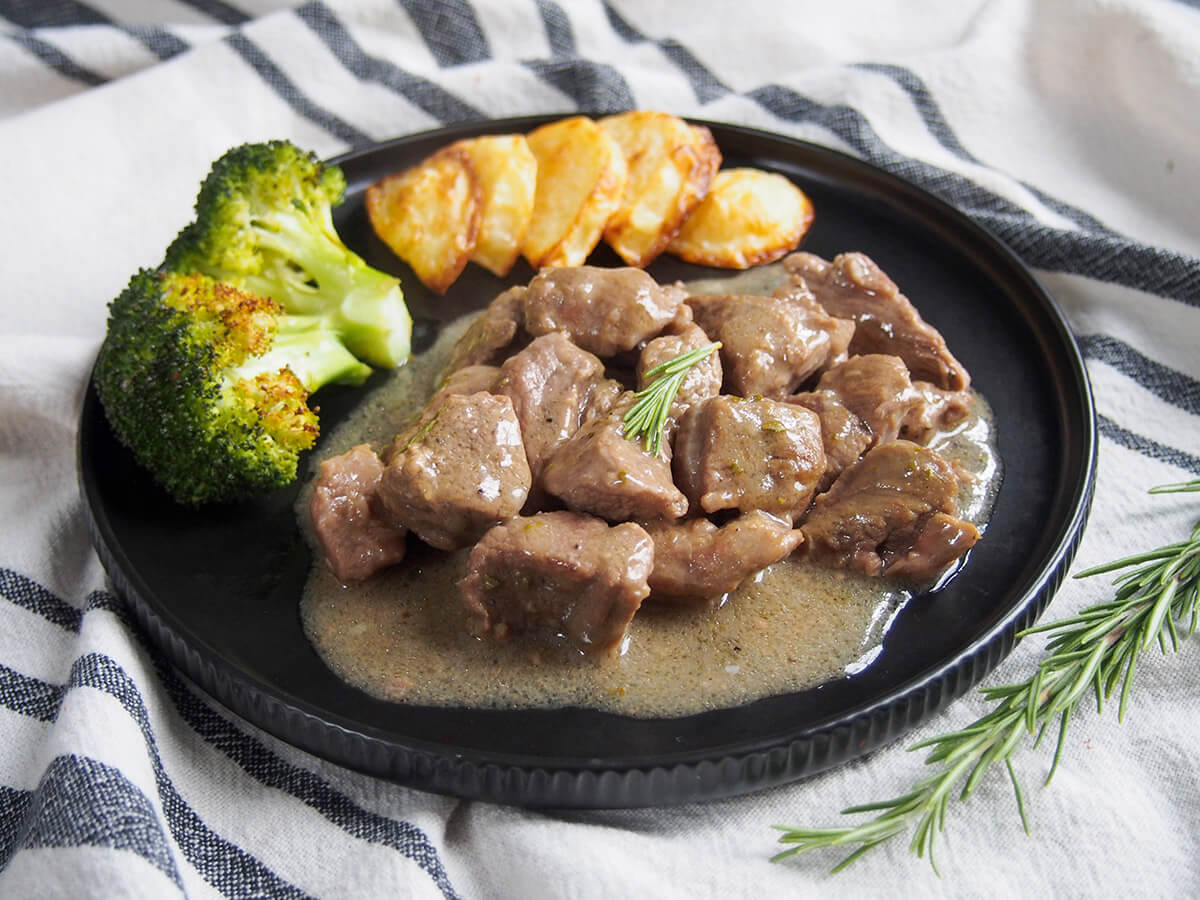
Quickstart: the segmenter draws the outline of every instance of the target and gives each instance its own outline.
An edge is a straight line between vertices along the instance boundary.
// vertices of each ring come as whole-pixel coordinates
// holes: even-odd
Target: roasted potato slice
[[[661,112],[637,110],[602,118],[598,124],[621,145],[628,168],[628,175],[620,204],[605,228],[604,239],[628,265],[644,267],[665,250],[688,216],[707,193],[721,162],[721,154],[709,130],[701,126],[693,126],[676,116]]]
[[[534,268],[581,265],[599,242],[605,225],[619,203],[627,175],[625,159],[618,144],[589,117],[575,116],[544,125],[527,135],[528,144],[537,161],[538,168],[533,215],[522,252]]]
[[[709,192],[688,218],[668,248],[669,252],[688,262],[721,268],[742,269],[772,261],[795,249],[810,226],[813,218],[813,206],[808,196],[782,175],[749,168],[733,168],[717,172]]]
[[[483,206],[483,190],[470,155],[460,148],[448,147],[437,152],[411,168],[382,179],[367,189],[365,203],[370,222],[377,235],[410,266],[423,284],[436,293],[443,294],[457,278],[475,249]]]
[[[532,217],[537,174],[537,162],[523,134],[488,136],[463,140],[453,145],[467,154],[478,176],[482,190],[482,208],[477,240],[470,259],[502,278],[507,274],[520,254]]]

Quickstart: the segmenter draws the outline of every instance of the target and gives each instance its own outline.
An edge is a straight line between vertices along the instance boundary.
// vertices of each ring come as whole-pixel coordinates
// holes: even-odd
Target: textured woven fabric
[[[1186,537],[1198,513],[1195,496],[1148,496],[1147,487],[1200,476],[1200,7],[1170,0],[929,0],[917,4],[740,2],[637,3],[632,0],[334,0],[296,5],[268,0],[2,0],[0,7],[0,249],[0,528],[0,896],[11,897],[734,897],[843,895],[854,897],[1200,896],[1200,641],[1143,660],[1127,721],[1085,709],[1073,720],[1061,767],[1049,789],[1039,790],[1052,748],[1023,749],[1016,758],[1033,835],[1023,833],[1007,779],[997,772],[966,805],[952,805],[936,875],[896,840],[832,877],[837,852],[772,863],[776,824],[838,825],[840,808],[905,792],[925,771],[907,743],[966,725],[988,707],[976,694],[963,698],[896,745],[803,782],[729,801],[638,811],[543,813],[434,796],[348,771],[284,744],[223,709],[170,667],[110,590],[89,541],[75,476],[75,439],[83,390],[104,329],[106,305],[138,267],[153,263],[189,215],[196,186],[213,158],[241,141],[286,137],[325,156],[456,121],[530,113],[651,108],[767,129],[844,150],[938,194],[1006,242],[1031,267],[1067,313],[1093,378],[1102,441],[1095,504],[1075,568]],[[1058,619],[1111,595],[1105,580],[1067,581],[1047,613]],[[1017,681],[1031,673],[1044,642],[1026,639],[987,682]]]

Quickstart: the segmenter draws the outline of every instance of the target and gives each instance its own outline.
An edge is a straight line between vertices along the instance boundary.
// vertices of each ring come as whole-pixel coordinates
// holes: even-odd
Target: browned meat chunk
[[[490,392],[500,378],[500,370],[497,366],[482,364],[472,364],[455,370],[444,378],[426,405],[436,408],[448,396],[476,393],[481,391]]]
[[[643,269],[578,267],[542,269],[530,282],[524,303],[525,328],[534,336],[561,331],[580,347],[602,357],[608,357],[627,350],[656,335],[674,318],[685,296],[683,289],[673,286],[660,286]]]
[[[803,542],[802,532],[785,521],[756,509],[718,527],[706,518],[698,518],[676,523],[657,522],[645,526],[654,543],[654,567],[649,578],[651,593],[649,600],[676,605],[696,605],[715,602],[723,595],[732,591],[748,577],[787,556]]]
[[[376,511],[376,493],[383,471],[382,463],[371,448],[364,443],[345,453],[322,462],[310,502],[310,514],[314,529],[328,563],[337,578],[344,583],[363,580],[381,569],[403,561],[406,548],[406,531],[383,520]]]
[[[867,425],[873,437],[872,444],[876,445],[893,440],[899,436],[902,426],[913,416],[919,416],[924,406],[924,397],[913,388],[907,367],[899,357],[879,354],[867,354],[853,357],[825,372],[818,383],[817,392],[827,391],[837,396],[841,403]]]
[[[896,285],[870,258],[861,253],[840,254],[831,262],[809,253],[799,252],[785,258],[784,265],[791,274],[801,277],[823,307],[832,315],[856,320],[856,329],[849,348],[851,354],[878,353],[896,355],[904,360],[913,378],[929,381],[939,387],[951,390],[961,390],[969,386],[970,379],[966,370],[953,356],[939,332],[923,320],[917,310]]]
[[[902,554],[894,555],[886,566],[886,575],[917,584],[928,584],[973,546],[980,536],[974,526],[947,513],[939,512],[929,517],[916,532],[906,551]]]
[[[608,654],[618,650],[632,618],[650,591],[646,580],[653,566],[654,545],[644,529],[630,522],[611,527],[599,519],[579,513],[560,511],[513,519],[489,530],[470,553],[466,575],[458,584],[473,634],[503,639],[511,634],[544,628],[564,633],[573,646],[589,654]]]
[[[467,546],[495,524],[517,514],[527,498],[531,481],[520,430],[510,399],[482,392],[448,397],[432,419],[403,446],[394,449],[377,490],[381,506],[388,519],[407,528],[433,547],[448,550]]]
[[[826,468],[820,421],[812,410],[768,399],[747,400],[721,394],[690,407],[680,421],[674,445],[674,473],[676,482],[692,504],[707,513],[736,508],[744,513],[757,508],[791,521],[803,515]]]
[[[743,396],[786,397],[837,355],[838,349],[825,325],[836,320],[828,316],[817,316],[805,304],[782,298],[751,295],[700,295],[687,298],[697,323],[709,337],[722,343],[721,356],[726,391]],[[839,327],[834,330],[841,337],[845,332]]]
[[[914,381],[913,386],[923,399],[923,405],[906,419],[899,435],[925,445],[939,432],[949,431],[966,419],[970,415],[972,400],[969,390],[955,391],[944,390],[928,382]]]
[[[542,468],[559,445],[579,429],[586,411],[593,409],[591,404],[593,391],[609,394],[602,361],[592,354],[575,346],[562,333],[551,333],[534,339],[527,347],[504,362],[494,392],[510,398],[520,426],[529,466],[535,482],[539,481]]]
[[[660,335],[647,343],[639,357],[637,367],[638,389],[644,388],[647,384],[646,373],[658,366],[668,362],[682,354],[707,346],[713,343],[702,329],[694,324],[688,323],[678,328],[674,333]],[[706,398],[720,393],[723,377],[719,353],[713,352],[691,367],[681,383],[673,404],[670,418],[675,421],[687,407]]]
[[[975,543],[979,534],[971,524],[955,519],[958,483],[952,466],[935,452],[903,439],[873,447],[858,463],[844,472],[828,492],[818,497],[802,528],[810,557],[819,564],[854,569],[868,575],[895,575],[917,583],[928,582]]]
[[[806,310],[809,326],[829,333],[830,343],[828,356],[823,368],[835,365],[845,360],[849,354],[849,347],[857,326],[853,319],[835,317],[824,308],[801,278],[792,277],[775,291],[773,296],[798,304]]]
[[[619,381],[612,379],[604,379],[595,383],[589,392],[583,409],[580,416],[581,424],[585,424],[607,414],[616,404],[624,392],[624,388]]]
[[[498,295],[480,315],[471,323],[452,349],[449,361],[442,372],[448,374],[466,366],[484,364],[496,364],[511,352],[514,345],[519,341],[523,323],[523,306],[526,290],[525,286],[514,286]]]
[[[389,462],[393,453],[408,445],[415,434],[428,426],[430,422],[437,414],[448,397],[458,395],[467,395],[481,392],[490,392],[498,381],[501,371],[497,366],[481,365],[469,365],[447,374],[434,393],[417,415],[400,429],[391,446],[384,454],[384,463]]]
[[[672,481],[669,444],[663,444],[659,456],[648,452],[639,441],[635,442],[624,437],[622,417],[633,401],[628,394],[609,414],[583,426],[557,449],[544,469],[542,485],[547,492],[563,500],[570,509],[590,513],[612,521],[633,519],[678,518],[687,513],[688,501]]]
[[[827,490],[842,471],[854,464],[871,445],[872,432],[863,421],[843,404],[836,394],[830,391],[816,391],[794,395],[788,401],[809,409],[818,414],[827,469],[816,487],[819,493]]]

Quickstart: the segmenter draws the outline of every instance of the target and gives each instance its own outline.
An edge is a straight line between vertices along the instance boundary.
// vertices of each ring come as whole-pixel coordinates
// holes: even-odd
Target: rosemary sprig
[[[721,347],[720,341],[681,354],[645,372],[648,385],[634,395],[635,402],[623,416],[624,437],[636,441],[641,439],[646,450],[656,455],[660,452],[663,432],[674,400],[683,381],[692,367]]]
[[[1035,748],[1057,720],[1057,743],[1045,783],[1049,783],[1062,758],[1068,725],[1086,693],[1095,694],[1098,713],[1119,686],[1118,722],[1124,719],[1139,655],[1156,642],[1163,652],[1178,649],[1180,637],[1193,634],[1200,616],[1200,525],[1198,521],[1189,539],[1082,571],[1076,579],[1127,569],[1115,579],[1116,592],[1113,600],[1086,608],[1076,616],[1027,629],[1020,634],[1049,633],[1046,655],[1033,675],[1025,682],[982,689],[983,696],[995,704],[991,711],[963,729],[920,742],[909,749],[931,748],[925,764],[940,766],[936,774],[917,782],[909,793],[892,799],[848,808],[842,814],[875,813],[875,817],[858,825],[817,829],[776,826],[782,833],[778,841],[791,846],[773,857],[777,861],[802,852],[833,847],[856,848],[833,869],[839,871],[876,846],[912,829],[911,850],[921,857],[928,853],[932,865],[935,836],[944,831],[949,801],[968,799],[992,766],[1003,761],[1014,789],[1017,808],[1027,834],[1029,830],[1021,790],[1010,760],[1016,749],[1032,735]],[[1153,489],[1152,494],[1200,491],[1200,479]]]

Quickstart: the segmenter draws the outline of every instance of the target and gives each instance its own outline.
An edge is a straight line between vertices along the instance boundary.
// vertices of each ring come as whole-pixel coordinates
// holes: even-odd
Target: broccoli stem
[[[263,372],[275,372],[284,367],[289,368],[310,394],[326,384],[360,385],[370,376],[372,369],[362,362],[344,345],[335,331],[330,329],[326,317],[285,315],[279,318],[279,329],[269,350],[264,354],[248,358],[229,373],[229,379],[251,378]]]
[[[295,209],[254,219],[261,249],[274,252],[280,261],[273,273],[265,273],[260,285],[256,279],[247,280],[247,289],[273,296],[291,314],[323,316],[353,354],[375,365],[391,368],[404,362],[410,355],[411,319],[397,279],[370,267],[346,247],[330,226],[326,227]],[[299,271],[291,261],[302,261],[306,271]],[[328,297],[340,298],[332,309]]]

